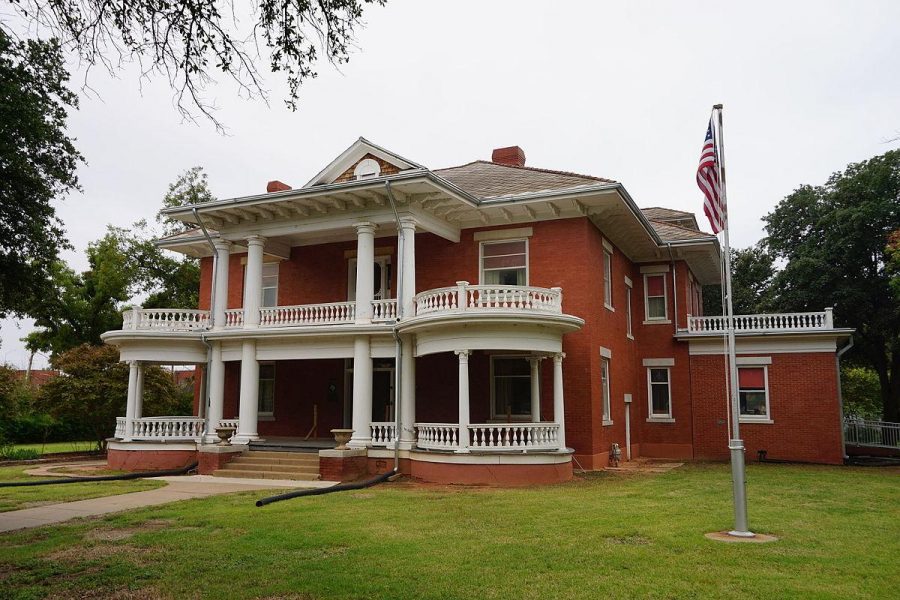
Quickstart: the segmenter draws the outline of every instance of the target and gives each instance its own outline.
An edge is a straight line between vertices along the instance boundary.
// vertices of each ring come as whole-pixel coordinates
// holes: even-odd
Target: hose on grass
[[[387,480],[395,474],[393,470],[369,479],[357,482],[345,483],[326,488],[306,489],[297,490],[278,495],[267,497],[256,501],[255,506],[262,507],[275,502],[300,497],[322,495],[342,491],[357,490],[367,488]]]
[[[23,487],[62,484],[108,481],[130,480],[151,477],[170,476],[183,475],[197,468],[199,462],[195,462],[183,468],[163,471],[139,472],[116,475],[60,478],[57,478],[49,480],[0,482],[0,488],[13,487]]]

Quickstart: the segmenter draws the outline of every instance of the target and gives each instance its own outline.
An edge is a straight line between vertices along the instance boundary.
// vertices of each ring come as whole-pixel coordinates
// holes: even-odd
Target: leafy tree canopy
[[[77,52],[84,63],[91,66],[100,65],[112,72],[131,60],[139,62],[144,77],[156,75],[166,77],[174,90],[176,107],[185,118],[194,119],[198,113],[211,119],[219,126],[213,115],[214,108],[204,97],[204,93],[216,72],[235,82],[245,97],[268,99],[257,62],[265,60],[271,73],[283,73],[289,86],[286,103],[293,111],[297,108],[300,84],[317,75],[315,67],[321,52],[332,65],[349,61],[355,28],[360,24],[365,4],[384,5],[386,0],[257,0],[248,6],[246,15],[230,2],[195,0],[164,2],[133,0],[17,0],[14,4],[20,14],[60,38]]]
[[[763,242],[745,249],[731,249],[733,304],[734,314],[755,314],[771,311],[771,284],[776,272],[773,256]],[[703,292],[704,314],[711,315],[723,314],[721,289],[719,285],[706,286]]]
[[[168,208],[210,202],[216,199],[209,188],[207,175],[200,166],[195,166],[180,174],[174,182],[170,184],[167,192],[163,200],[163,208]],[[185,224],[158,214],[156,219],[163,229],[163,235],[170,235],[181,232],[187,229]]]
[[[10,313],[20,316],[28,312],[32,300],[47,293],[46,285],[60,248],[68,247],[63,228],[50,201],[70,191],[78,189],[76,166],[83,160],[66,133],[67,108],[77,108],[77,97],[65,87],[68,79],[59,43],[55,41],[15,41],[0,26],[0,318]]]

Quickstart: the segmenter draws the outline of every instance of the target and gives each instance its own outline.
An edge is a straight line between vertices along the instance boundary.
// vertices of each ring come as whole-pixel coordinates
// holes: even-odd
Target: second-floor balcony
[[[834,329],[832,308],[828,308],[819,312],[785,313],[738,315],[733,315],[734,329],[736,334],[747,333],[759,334],[776,333],[796,333],[826,331]],[[684,332],[688,334],[701,335],[716,335],[720,336],[727,332],[728,326],[727,317],[717,315],[715,316],[688,316],[688,328]]]

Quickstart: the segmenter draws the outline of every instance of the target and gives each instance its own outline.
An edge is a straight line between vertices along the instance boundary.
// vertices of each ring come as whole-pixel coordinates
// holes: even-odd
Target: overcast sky
[[[702,214],[702,197],[693,179],[712,103],[724,102],[726,159],[733,245],[744,248],[763,236],[761,217],[801,183],[817,184],[846,165],[899,147],[888,139],[900,136],[900,2],[595,2],[578,3],[390,0],[385,8],[369,7],[357,37],[358,51],[339,72],[325,63],[319,66],[320,76],[303,87],[299,111],[292,113],[283,106],[283,83],[271,75],[272,106],[238,99],[232,86],[211,87],[208,94],[221,108],[217,116],[230,128],[228,136],[219,135],[208,122],[184,123],[173,108],[172,93],[163,80],[141,86],[134,70],[114,79],[97,69],[88,80],[100,98],[82,97],[80,110],[70,116],[70,129],[87,161],[78,172],[84,191],[57,203],[74,250],[63,255],[76,270],[86,268],[85,245],[101,236],[108,223],[125,226],[141,218],[152,220],[168,185],[183,169],[203,165],[215,196],[225,198],[263,192],[270,178],[300,186],[360,136],[434,169],[489,158],[494,147],[518,145],[525,150],[528,165],[590,174],[621,180],[640,206],[667,206]],[[2,327],[1,360],[23,367],[28,359],[20,341],[31,323],[6,321]]]

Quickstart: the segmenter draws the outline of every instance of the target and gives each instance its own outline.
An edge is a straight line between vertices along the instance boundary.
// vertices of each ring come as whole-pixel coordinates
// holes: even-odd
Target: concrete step
[[[244,453],[244,456],[251,455],[260,457],[275,458],[295,458],[302,459],[313,458],[318,460],[318,451],[281,451],[259,450],[252,449]]]
[[[260,457],[250,453],[235,458],[228,464],[269,464],[305,466],[313,465],[318,466],[319,462],[318,457],[308,459],[286,458],[276,458]]]
[[[239,470],[235,469],[221,469],[212,473],[213,476],[220,477],[231,477],[236,478],[259,479],[296,480],[312,481],[319,479],[319,474],[299,473],[294,472],[272,471]]]
[[[309,473],[319,473],[319,465],[294,465],[272,464],[248,462],[242,462],[232,461],[223,466],[222,469],[230,470],[253,471],[273,471],[286,472]]]

